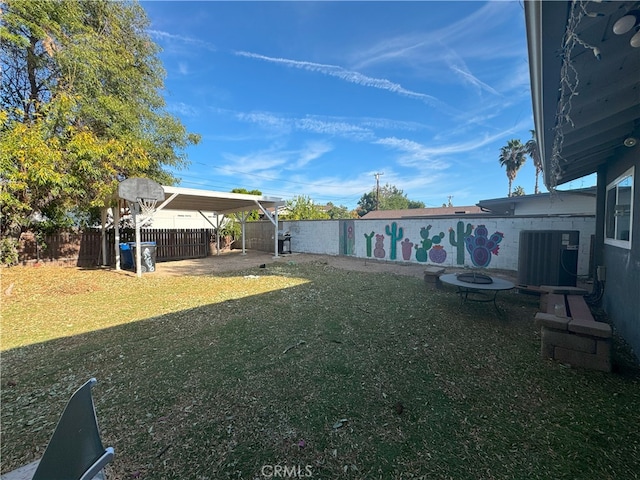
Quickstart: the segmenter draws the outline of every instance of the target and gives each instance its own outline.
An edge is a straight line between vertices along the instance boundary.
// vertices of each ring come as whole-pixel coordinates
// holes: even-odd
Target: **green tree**
[[[539,185],[539,176],[542,171],[542,164],[540,152],[536,139],[535,130],[530,130],[532,138],[527,141],[524,146],[527,154],[532,160],[535,168],[535,181],[534,194],[540,194]]]
[[[302,195],[299,195],[292,199],[286,201],[285,207],[288,213],[284,213],[280,218],[292,220],[330,219],[329,215],[320,206],[316,205],[310,197]]]
[[[77,215],[103,204],[116,190],[119,180],[133,176],[147,176],[163,184],[174,184],[176,179],[165,167],[180,168],[186,164],[186,147],[198,143],[199,136],[188,133],[179,120],[166,113],[162,93],[164,74],[158,55],[159,49],[146,32],[148,21],[143,9],[135,2],[88,1],[62,0],[58,1],[4,0],[0,27],[0,67],[4,76],[0,86],[0,198],[2,221],[0,235],[15,235],[29,225],[30,219],[45,218],[54,222],[68,220],[71,210]]]
[[[357,212],[359,216],[363,216],[372,211],[376,210],[377,203],[376,200],[376,191],[372,191],[364,194],[363,195],[358,202]]]
[[[241,235],[241,213],[232,213],[227,216],[226,221],[220,231],[221,236],[229,235],[235,238],[239,238]],[[262,192],[256,189],[250,191],[244,188],[233,188],[230,193],[237,193],[261,196]],[[255,221],[260,219],[260,211],[258,209],[245,212],[245,221]]]
[[[402,190],[397,188],[395,185],[386,184],[380,188],[378,197],[378,192],[374,189],[370,192],[366,193],[359,199],[357,213],[362,216],[371,211],[376,210],[376,205],[378,210],[398,210],[414,208],[424,208],[424,203],[422,202],[409,200]]]
[[[262,191],[255,189],[250,191],[244,188],[235,188],[231,190],[231,193],[236,193],[253,195],[262,196]],[[250,211],[246,215],[246,221],[254,221],[259,220],[260,216],[260,211],[258,209]],[[234,217],[239,221],[239,215],[234,213]]]
[[[380,196],[379,200],[380,204],[379,209],[384,210],[394,210],[409,209],[409,200],[402,190],[393,185],[385,184],[380,190]]]
[[[512,196],[522,196],[526,195],[524,188],[521,186],[514,187],[511,197]]]
[[[327,202],[327,209],[326,213],[328,214],[330,219],[344,219],[357,218],[357,213],[349,210],[346,206],[341,205],[336,207],[332,202]]]
[[[510,139],[507,144],[501,148],[499,160],[501,166],[505,167],[509,183],[508,192],[508,196],[512,197],[512,184],[516,177],[518,170],[522,167],[526,160],[526,153],[525,148],[519,140],[515,139]]]

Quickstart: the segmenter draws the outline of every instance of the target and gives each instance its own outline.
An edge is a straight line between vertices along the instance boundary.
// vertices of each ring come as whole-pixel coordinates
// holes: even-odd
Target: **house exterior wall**
[[[631,245],[630,249],[604,244],[603,249],[603,258],[606,269],[606,280],[603,299],[603,307],[621,334],[634,350],[636,355],[640,355],[640,158],[639,147],[625,151],[619,160],[608,165],[606,169],[606,178],[605,185],[610,183],[632,166],[635,166],[634,190]],[[597,201],[605,203],[604,196]]]
[[[474,216],[420,219],[294,221],[282,221],[280,229],[291,233],[291,247],[293,252],[333,255],[346,255],[377,260],[417,263],[447,267],[476,267],[516,271],[518,269],[520,232],[524,230],[576,230],[580,232],[579,239],[577,275],[588,276],[591,247],[591,238],[595,231],[595,215],[567,217],[518,217]],[[273,227],[267,232],[264,225],[272,225],[267,222],[249,222],[246,227],[247,247],[272,252],[272,242],[267,249],[259,247],[265,244],[259,237],[264,234],[272,238]],[[472,254],[466,246],[466,237],[471,247]]]
[[[595,195],[591,196],[576,194],[563,193],[558,195],[550,194],[538,199],[534,198],[526,202],[517,203],[514,213],[516,215],[594,215],[596,207],[596,199]]]

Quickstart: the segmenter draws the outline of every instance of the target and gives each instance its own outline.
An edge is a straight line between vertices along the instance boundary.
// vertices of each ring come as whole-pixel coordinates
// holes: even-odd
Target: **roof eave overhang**
[[[548,189],[554,188],[556,184],[551,166],[552,147],[556,122],[557,105],[559,97],[559,92],[558,88],[560,81],[561,59],[558,53],[561,47],[569,11],[569,3],[563,1],[555,2],[536,0],[524,1],[530,75],[532,103],[536,140],[540,148],[541,159],[543,167],[543,180]]]

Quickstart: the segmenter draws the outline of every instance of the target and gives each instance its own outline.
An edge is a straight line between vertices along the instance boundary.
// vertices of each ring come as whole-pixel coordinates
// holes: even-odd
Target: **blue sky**
[[[523,9],[521,2],[212,2],[141,2],[151,22],[150,35],[163,50],[160,57],[167,73],[165,97],[168,111],[180,118],[189,130],[203,135],[200,144],[188,150],[190,167],[177,173],[184,187],[226,191],[239,187],[286,199],[305,194],[321,205],[329,201],[355,209],[359,198],[375,186],[375,172],[383,173],[379,181],[400,187],[410,199],[422,201],[428,206],[441,206],[451,195],[454,206],[472,205],[483,199],[507,196],[508,180],[498,161],[500,147],[513,137],[526,141],[533,127]],[[533,194],[535,174],[529,159],[514,182]]]

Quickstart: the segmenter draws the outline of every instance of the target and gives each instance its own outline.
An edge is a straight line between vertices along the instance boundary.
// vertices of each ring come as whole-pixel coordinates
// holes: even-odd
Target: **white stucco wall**
[[[313,253],[318,254],[335,255],[339,255],[339,222],[334,220],[315,220],[311,221],[283,221],[281,230],[291,233],[291,249],[295,252]]]
[[[591,235],[595,233],[595,216],[549,217],[460,217],[425,219],[369,220],[353,220],[353,256],[389,261],[407,262],[448,267],[477,267],[463,243],[458,247],[459,235],[458,222],[462,222],[462,231],[467,232],[468,225],[472,225],[471,236],[476,248],[483,250],[482,243],[489,242],[495,233],[494,240],[501,237],[497,232],[503,234],[500,242],[484,249],[485,258],[490,259],[486,268],[517,271],[518,267],[520,232],[524,230],[575,230],[580,232],[578,252],[578,275],[587,275],[589,271],[589,260]],[[291,233],[291,245],[294,252],[340,255],[340,220],[323,221],[282,221],[282,229]],[[428,240],[443,233],[439,245],[443,248],[435,257],[438,263],[431,259],[429,253],[433,248],[433,242],[424,244],[420,230],[430,225]],[[394,222],[396,226],[395,258],[392,258],[392,241]],[[371,251],[367,251],[367,236],[371,237]],[[403,241],[408,248],[404,253],[409,253],[407,260],[403,255]],[[477,228],[483,224],[487,231],[485,235]],[[418,254],[418,249],[426,246],[430,247]],[[497,246],[497,253],[488,253]],[[376,235],[383,235],[378,241],[376,245]],[[458,263],[460,253],[463,259],[463,263]]]
[[[559,215],[563,214],[580,215],[595,215],[596,205],[596,199],[595,195],[590,196],[584,195],[562,193],[564,194],[546,195],[540,198],[531,198],[529,201],[516,204],[515,215]]]

